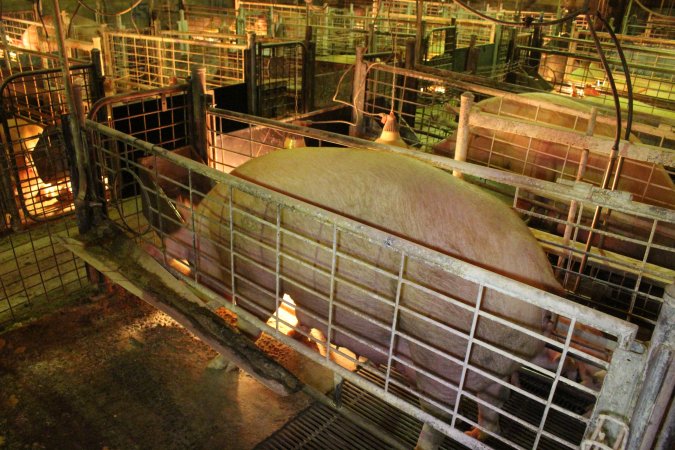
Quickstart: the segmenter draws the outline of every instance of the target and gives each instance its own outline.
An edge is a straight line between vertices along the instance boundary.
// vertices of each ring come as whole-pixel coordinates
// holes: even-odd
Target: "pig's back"
[[[558,291],[559,287],[553,275],[550,264],[541,248],[522,221],[512,210],[478,188],[426,163],[405,156],[360,149],[324,148],[282,150],[252,160],[236,169],[232,174],[335,212],[458,258],[546,290]]]

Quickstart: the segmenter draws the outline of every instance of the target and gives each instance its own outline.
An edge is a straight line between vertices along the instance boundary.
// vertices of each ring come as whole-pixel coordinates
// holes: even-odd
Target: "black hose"
[[[41,8],[38,8],[37,11],[39,18],[44,30],[45,36],[46,41],[49,42],[49,34],[47,30],[47,27],[44,20],[42,13]]]
[[[614,78],[604,52],[600,43],[596,32],[594,28],[594,24],[590,15],[587,11],[586,13],[587,24],[593,39],[595,47],[610,84],[615,105],[617,123],[613,150],[618,151],[621,137],[622,115],[619,97]],[[606,188],[606,185],[601,187]]]
[[[71,33],[75,18],[81,6],[82,5],[78,3],[71,17],[69,25],[66,34],[66,38],[69,38]]]
[[[597,18],[602,22],[603,26],[607,29],[614,44],[621,61],[622,67],[626,81],[627,101],[627,118],[624,139],[628,141],[632,130],[633,110],[633,94],[632,81],[630,75],[629,68],[623,50],[617,37],[607,21],[602,16],[599,11],[596,14]]]

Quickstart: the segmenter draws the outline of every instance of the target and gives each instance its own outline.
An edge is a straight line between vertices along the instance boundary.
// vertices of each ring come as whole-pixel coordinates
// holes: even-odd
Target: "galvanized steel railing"
[[[534,403],[541,412],[534,422],[519,417],[518,413],[488,404],[464,388],[463,382],[451,383],[418,366],[413,367],[420,375],[432,378],[465,398],[488,406],[519,430],[525,441],[514,442],[513,438],[491,433],[491,438],[514,448],[535,447],[546,442],[574,448],[581,444],[581,436],[553,431],[547,425],[551,416],[561,416],[584,429],[594,423],[600,412],[608,409],[621,415],[630,414],[629,403],[634,392],[611,393],[608,388],[596,390],[562,376],[562,364],[551,370],[540,367],[477,337],[474,331],[478,322],[493,322],[543,342],[562,354],[561,361],[569,355],[593,367],[607,371],[603,386],[631,385],[642,368],[640,358],[630,358],[637,327],[621,320],[522,284],[356,222],[219,172],[88,120],[86,125],[103,185],[109,193],[98,200],[107,203],[111,218],[133,233],[167,264],[176,264],[188,273],[183,277],[208,296],[214,307],[226,306],[289,345],[378,396],[436,427],[453,438],[474,448],[483,448],[481,444],[465,436],[457,427],[477,422],[463,410],[441,403],[401,381],[394,374],[394,365],[412,367],[409,360],[394,352],[393,341],[404,340],[427,349],[467,371],[489,379]],[[385,385],[379,386],[335,364],[331,359],[333,355],[354,359],[330,343],[334,332],[351,333],[349,329],[333,320],[334,315],[322,316],[281,299],[280,282],[294,284],[323,300],[329,310],[336,308],[359,316],[390,336],[390,345],[382,348],[365,336],[360,337],[362,343],[384,353],[388,362],[381,370]],[[481,292],[476,305],[462,303],[410,277],[404,269],[391,271],[353,254],[345,245],[356,241],[399,260],[401,269],[412,263],[463,280]],[[541,332],[518,325],[503,317],[498,317],[481,308],[481,298],[489,293],[498,293],[549,310],[569,320],[569,326],[557,337],[547,337]],[[322,357],[280,333],[281,324],[291,325],[274,310],[275,323],[268,327],[258,319],[270,301],[277,307],[295,308],[324,323],[328,330],[327,342],[308,337],[326,352]],[[466,358],[473,346],[514,361],[551,381],[545,393],[534,394],[523,387],[498,379]],[[473,317],[471,328],[460,330],[421,316],[401,302],[402,287],[433,297],[436,301],[465,311]],[[394,317],[403,313],[448,331],[448,338],[466,341],[465,356],[444,355],[403,331]],[[204,235],[198,221],[206,219],[197,203],[205,196],[199,188],[205,178],[216,182],[227,195],[218,221],[202,223],[224,239],[216,242]],[[365,299],[398,311],[392,318],[366,316],[343,303],[334,287],[336,283],[359,290]],[[390,279],[398,288],[390,293],[372,293],[364,286],[358,286],[335,270],[336,264],[356,264],[363,275]],[[588,397],[593,412],[590,421],[581,411],[571,411],[553,397],[559,389],[569,390]],[[325,256],[330,263],[326,267],[299,259],[285,244],[289,239],[306,245]],[[250,285],[250,275],[244,268],[252,265],[276,279],[277,290],[268,290]],[[325,280],[332,288],[326,292],[292,276],[287,270],[287,264],[296,265],[314,276]],[[584,330],[598,330],[605,336],[596,342],[602,355],[575,344],[582,326]],[[400,397],[401,390],[442,410],[453,420],[445,422]],[[329,232],[319,241],[290,225],[296,218],[311,227],[321,227]],[[436,163],[472,172],[472,166],[416,154]],[[181,177],[164,177],[156,170],[160,162],[181,171]],[[247,249],[277,255],[267,262],[252,260]],[[245,207],[241,201],[244,197],[254,199],[263,209]],[[193,255],[187,264],[179,256],[181,245]],[[181,229],[189,231],[189,239],[181,241],[175,233]],[[166,192],[181,190],[180,199],[167,198]],[[537,183],[519,179],[524,186],[536,190]],[[217,258],[205,250],[207,244],[215,245]],[[270,240],[251,233],[253,229],[263,230]],[[562,187],[560,197],[571,196],[574,191]],[[496,173],[487,169],[475,168],[477,174]],[[214,270],[219,270],[223,278],[213,277]],[[262,124],[267,124],[266,120],[249,118]]]
[[[188,77],[193,67],[197,66],[207,68],[207,86],[215,87],[244,81],[244,53],[247,45],[213,42],[207,38],[201,39],[183,39],[175,37],[153,36],[111,31],[105,33],[104,43],[107,72],[121,91],[132,89],[168,86],[179,82]]]

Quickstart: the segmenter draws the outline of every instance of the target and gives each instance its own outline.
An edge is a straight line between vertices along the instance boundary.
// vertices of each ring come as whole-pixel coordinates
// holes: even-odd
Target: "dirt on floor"
[[[249,449],[280,427],[290,418],[309,405],[310,399],[302,393],[283,398],[277,396],[240,371],[228,372],[208,369],[207,364],[217,353],[191,335],[167,316],[121,290],[98,298],[85,297],[76,299],[66,306],[0,334],[0,448],[17,449],[111,449],[158,448],[167,449],[200,448]]]

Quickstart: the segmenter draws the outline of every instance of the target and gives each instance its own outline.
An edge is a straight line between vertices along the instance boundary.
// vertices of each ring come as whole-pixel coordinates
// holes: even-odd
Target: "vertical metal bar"
[[[498,24],[494,24],[494,33],[492,63],[491,77],[494,78],[496,75],[496,68],[499,61],[500,48],[502,43],[502,25]],[[503,18],[503,13],[498,13],[497,16],[500,20]]]
[[[231,283],[231,297],[233,305],[237,305],[236,297],[235,282],[235,263],[234,252],[234,232],[233,209],[233,199],[234,189],[231,184],[228,189],[229,219],[230,248],[230,261]]]
[[[326,359],[329,360],[331,351],[332,330],[333,322],[334,297],[335,285],[335,277],[337,261],[337,226],[333,223],[332,247],[331,260],[331,264],[329,301],[328,322],[326,341]]]
[[[362,112],[364,110],[365,104],[367,73],[364,60],[365,47],[356,47],[352,93],[354,108],[352,112],[352,121],[355,125],[350,126],[349,136],[362,136],[364,131],[363,115]]]
[[[193,139],[192,143],[196,152],[203,161],[207,161],[208,156],[207,151],[206,126],[206,101],[205,97],[206,85],[206,69],[202,67],[193,67],[191,73],[191,80],[190,84],[191,88],[192,106],[192,119],[191,124]]]
[[[257,58],[256,51],[257,47],[256,42],[256,34],[250,31],[247,36],[247,48],[245,51],[245,80],[247,92],[247,113],[253,115],[258,115],[258,102],[257,98],[258,94],[257,77]]]
[[[68,58],[66,54],[65,36],[61,19],[59,0],[52,0],[55,13],[54,20],[57,36],[57,42],[59,49],[59,60],[61,65],[64,84],[64,92],[71,119],[69,124],[71,133],[73,137],[72,142],[76,160],[77,170],[79,174],[78,181],[78,191],[74,200],[75,207],[77,212],[78,222],[78,226],[81,232],[87,231],[91,226],[89,211],[90,207],[87,203],[87,180],[85,167],[88,167],[87,160],[88,159],[84,151],[79,119],[76,113],[78,109],[75,104],[73,97],[73,85],[70,75]]]
[[[316,44],[313,40],[312,34],[313,30],[311,26],[306,27],[305,43],[303,49],[303,53],[304,59],[302,69],[302,90],[303,112],[308,113],[314,110],[314,90],[315,66]]]
[[[535,440],[532,446],[533,450],[537,448],[545,425],[556,390],[570,346],[574,332],[574,329],[576,325],[576,318],[572,317],[568,328],[563,350],[562,350],[555,376],[549,389],[549,393],[536,435]]]
[[[277,203],[276,208],[275,247],[275,309],[274,309],[276,317],[275,324],[275,329],[279,332],[280,313],[279,315],[280,301],[280,277],[281,255],[280,249],[281,243],[281,205]]]
[[[474,95],[470,92],[466,92],[461,95],[461,102],[455,151],[454,159],[458,161],[466,161],[467,151],[468,153],[469,135],[470,131],[469,126],[469,117],[470,111],[473,105]],[[458,170],[454,170],[453,175],[459,178],[463,177],[462,173]]]
[[[615,417],[633,417],[635,399],[638,393],[639,387],[635,380],[641,380],[647,361],[647,355],[643,348],[633,352],[631,348],[640,346],[632,339],[620,339],[618,342],[619,348],[615,349],[595,407],[589,426],[586,431],[585,438],[590,437],[599,423],[599,414],[608,412]],[[604,431],[612,441],[620,431],[617,427],[609,425]]]
[[[571,200],[567,218],[567,223],[565,227],[563,238],[563,245],[565,246],[569,245],[570,237],[572,233],[573,227],[571,223],[576,215],[576,212],[578,208],[578,202],[575,200]],[[589,151],[587,148],[583,148],[581,154],[575,181],[581,181],[585,175],[589,155]],[[586,135],[591,136],[593,135],[597,117],[597,107],[592,107],[590,113],[586,130]],[[558,260],[558,266],[563,267],[565,257],[561,255]],[[571,251],[568,256],[571,257]]]
[[[390,381],[392,368],[392,362],[395,345],[397,331],[398,313],[399,309],[402,285],[403,275],[405,268],[406,254],[402,252],[401,255],[401,259],[397,281],[393,315],[390,330],[390,338],[387,361],[384,389],[387,393]]]
[[[622,22],[622,29],[621,34],[626,35],[628,30],[628,26],[631,10],[632,10],[633,0],[629,0],[628,5],[625,12],[623,21]]]
[[[197,233],[198,231],[196,227],[195,217],[194,202],[192,176],[192,172],[190,169],[188,172],[189,194],[190,212],[190,216],[192,235],[192,239],[193,259],[192,263],[195,267],[194,274],[195,281],[199,283],[200,267],[200,255],[199,251],[197,247]]]
[[[645,269],[647,262],[649,254],[655,235],[658,223],[658,220],[654,220],[653,224],[648,240],[646,244],[645,252],[643,257],[641,266],[631,296],[631,300],[627,316],[627,320],[630,320],[632,318],[635,304]]]
[[[414,61],[413,66],[421,61],[422,49],[423,42],[424,36],[423,17],[424,13],[424,0],[416,0],[416,29],[417,31],[414,46]],[[394,52],[397,50],[393,48]]]
[[[463,389],[466,377],[467,368],[469,363],[474,337],[477,326],[478,319],[483,297],[484,296],[485,286],[481,284],[478,290],[475,307],[468,339],[465,357],[463,362],[461,375],[459,385],[458,383],[457,391],[451,425],[454,429],[458,414],[461,397],[461,393]]]

